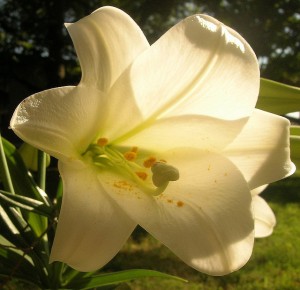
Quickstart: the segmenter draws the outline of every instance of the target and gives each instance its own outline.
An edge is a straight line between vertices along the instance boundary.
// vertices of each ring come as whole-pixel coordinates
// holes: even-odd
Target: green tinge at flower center
[[[136,147],[130,149],[109,144],[107,138],[101,138],[95,143],[91,144],[82,156],[89,159],[99,170],[104,170],[111,171],[134,183],[147,194],[158,195],[162,193],[167,187],[170,181],[175,181],[179,179],[179,172],[174,166],[167,164],[165,160],[159,160],[152,154],[146,151],[140,150]]]

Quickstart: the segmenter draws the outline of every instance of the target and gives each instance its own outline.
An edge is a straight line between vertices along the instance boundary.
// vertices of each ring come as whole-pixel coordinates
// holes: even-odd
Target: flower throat
[[[130,149],[110,144],[109,143],[107,138],[99,138],[96,143],[91,144],[88,148],[82,155],[83,156],[89,158],[95,166],[101,170],[109,170],[133,182],[145,192],[155,196],[161,194],[167,187],[170,181],[175,181],[179,179],[179,170],[173,166],[168,164],[165,160],[159,160],[148,152],[143,151],[139,151],[138,147],[133,147]]]

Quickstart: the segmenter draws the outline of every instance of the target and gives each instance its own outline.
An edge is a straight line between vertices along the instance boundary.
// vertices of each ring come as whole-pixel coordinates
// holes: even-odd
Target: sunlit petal
[[[11,127],[18,136],[28,143],[48,153],[57,158],[77,158],[96,137],[99,133],[101,119],[104,115],[102,112],[103,108],[102,103],[103,100],[102,93],[95,89],[78,86],[76,87],[64,87],[47,90],[33,95],[24,100],[15,111],[10,124]]]
[[[167,246],[186,263],[200,271],[215,275],[222,275],[236,270],[245,264],[251,255],[254,236],[254,224],[251,209],[251,196],[246,182],[233,164],[221,156],[197,150],[179,150],[166,154],[169,163],[178,168],[180,176],[179,181],[171,182],[164,193],[156,197],[142,193],[139,189],[129,182],[108,174],[101,182],[128,214],[155,237]]]
[[[60,213],[58,226],[51,254],[51,261],[61,261],[66,263],[79,271],[92,271],[101,267],[111,260],[120,249],[131,233],[136,225],[124,212],[107,194],[102,188],[97,179],[95,172],[84,164],[78,161],[71,163],[60,163],[59,167],[64,183],[64,191],[62,208]]]
[[[274,214],[272,210],[264,199],[259,196],[254,196],[252,202],[254,218],[255,218],[255,237],[258,238],[262,238],[271,235],[276,224],[276,219]]]
[[[248,43],[235,31],[219,22],[215,19],[206,15],[195,15],[185,19],[172,28],[147,50],[136,59],[128,72],[118,80],[119,92],[123,91],[123,83],[130,83],[132,89],[125,93],[134,95],[145,118],[155,118],[159,116],[169,116],[189,114],[196,114],[228,119],[236,119],[248,116],[254,108],[257,99],[259,88],[259,71],[257,59]]]
[[[290,160],[289,139],[289,121],[282,117],[258,110],[255,110],[255,112],[237,138],[225,150],[224,154],[230,158],[242,172],[249,183],[251,189],[255,188],[261,185],[270,183],[283,178],[293,173],[294,167]]]
[[[149,47],[149,45],[144,35],[138,26],[127,14],[120,10],[112,7],[103,7],[86,17],[73,24],[66,25],[74,43],[82,71],[82,83],[89,86],[96,87],[106,93],[115,81],[125,69],[136,57],[136,56]]]
[[[260,186],[251,190],[251,194],[253,197],[263,192],[268,186],[268,184],[267,184]]]
[[[141,147],[146,149],[158,151],[164,151],[172,148],[187,147],[201,148],[202,150],[219,151],[232,141],[238,134],[247,121],[247,118],[240,119],[233,121],[219,119],[205,116],[192,115],[166,118],[159,120],[153,123],[142,123],[142,125],[131,132],[127,135],[124,135],[119,139],[112,142],[119,143],[126,146],[133,146],[137,144]]]

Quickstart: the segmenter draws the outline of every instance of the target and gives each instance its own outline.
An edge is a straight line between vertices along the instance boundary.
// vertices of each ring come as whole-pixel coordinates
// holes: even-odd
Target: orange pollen
[[[117,188],[119,188],[125,190],[131,191],[133,188],[133,186],[125,181],[120,180],[120,181],[115,182],[113,185]]]
[[[143,172],[135,172],[138,177],[143,180],[146,180],[147,176],[148,176],[147,173]]]
[[[135,159],[137,154],[135,153],[137,152],[128,151],[130,152],[125,152],[124,155],[125,159],[129,161],[133,161]]]
[[[178,201],[177,204],[178,207],[181,207],[185,204],[181,201]]]
[[[97,141],[97,145],[101,147],[102,147],[108,144],[108,139],[106,138],[99,138]]]
[[[149,168],[153,166],[156,161],[156,158],[154,157],[149,157],[149,158],[145,160],[143,164],[145,166],[143,167]]]

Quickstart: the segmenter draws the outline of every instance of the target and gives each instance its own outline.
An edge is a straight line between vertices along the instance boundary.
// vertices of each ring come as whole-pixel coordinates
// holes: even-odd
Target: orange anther
[[[138,177],[143,180],[146,180],[147,176],[148,176],[147,173],[143,172],[135,172]]]
[[[125,159],[129,161],[133,161],[136,157],[136,153],[131,151],[127,152],[125,152],[124,155]]]
[[[139,148],[135,146],[133,147],[132,147],[131,151],[137,153],[138,149]]]
[[[102,147],[108,144],[108,139],[106,138],[99,138],[97,141],[97,145],[101,147]]]
[[[143,164],[145,166],[143,167],[149,168],[153,166],[156,161],[156,158],[154,157],[149,157],[149,158],[145,160]]]

